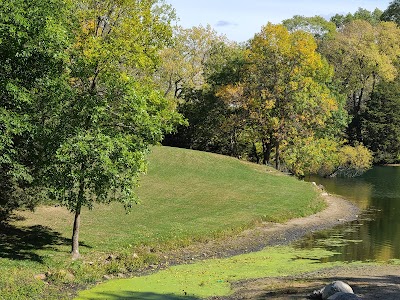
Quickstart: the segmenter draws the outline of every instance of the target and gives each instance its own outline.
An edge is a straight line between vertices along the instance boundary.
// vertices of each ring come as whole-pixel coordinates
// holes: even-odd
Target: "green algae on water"
[[[259,252],[250,253],[223,259],[213,259],[197,262],[193,264],[175,266],[148,276],[111,280],[86,291],[81,292],[75,300],[102,299],[137,299],[147,297],[146,299],[178,299],[183,296],[187,299],[196,299],[214,296],[230,295],[231,291],[231,283],[239,280],[293,275],[316,270],[334,265],[336,263],[319,263],[320,259],[334,255],[334,252],[321,249],[303,250],[298,250],[291,247],[271,247]]]

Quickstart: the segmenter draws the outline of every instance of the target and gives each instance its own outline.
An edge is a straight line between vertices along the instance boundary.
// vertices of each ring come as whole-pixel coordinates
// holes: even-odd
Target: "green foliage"
[[[300,177],[311,174],[317,174],[321,176],[328,177],[340,176],[349,177],[359,176],[370,168],[372,164],[372,153],[365,147],[361,145],[357,145],[354,147],[347,145],[343,146],[341,142],[336,141],[332,138],[314,139],[299,140],[297,147],[289,147],[284,153],[287,166],[291,172]]]
[[[364,146],[359,144],[353,147],[351,146],[344,146],[340,149],[339,154],[339,165],[336,170],[331,176],[335,176],[337,175],[341,176],[352,177],[357,176],[363,173],[371,167],[373,158],[371,152]]]
[[[336,30],[335,23],[327,21],[327,20],[320,16],[307,17],[296,15],[289,19],[287,19],[281,22],[290,32],[301,30],[307,32],[311,34],[318,40],[331,37],[335,34]]]
[[[205,65],[209,59],[215,59],[215,48],[224,43],[225,39],[217,34],[210,26],[204,27],[200,26],[187,29],[180,27],[175,28],[173,39],[173,43],[168,47],[162,49],[160,53],[161,63],[156,74],[156,80],[165,96],[176,98],[184,98],[184,94],[185,90],[200,90],[206,82],[206,78],[204,77]]]
[[[37,201],[38,192],[35,188],[36,172],[37,166],[33,157],[35,152],[37,136],[38,117],[41,113],[39,102],[46,92],[46,86],[57,80],[65,65],[65,51],[69,43],[68,28],[68,8],[64,1],[54,0],[44,2],[35,0],[23,1],[0,1],[0,129],[0,219],[5,217],[12,210],[19,207],[33,208]],[[57,93],[51,96],[56,97]]]
[[[397,23],[399,26],[400,24],[400,2],[399,0],[395,0],[391,2],[386,10],[382,13],[381,18],[382,21],[389,21]]]
[[[255,36],[250,45],[248,77],[244,87],[244,107],[248,111],[253,127],[259,136],[257,140],[263,140],[266,148],[275,147],[275,162],[278,169],[280,158],[280,151],[285,151],[285,145],[291,143],[295,144],[297,139],[313,136],[316,128],[323,128],[334,112],[338,107],[336,100],[327,86],[333,76],[333,70],[316,50],[318,45],[311,34],[301,31],[289,32],[284,26],[268,24]]]
[[[337,81],[340,87],[339,91],[343,94],[347,95],[347,110],[352,119],[347,131],[348,137],[351,143],[363,141],[362,126],[362,117],[371,95],[377,83],[381,81],[389,82],[394,80],[397,75],[396,61],[400,52],[399,42],[400,30],[394,23],[388,22],[382,22],[375,25],[363,20],[358,19],[348,23],[340,29],[333,39],[326,40],[320,48],[329,61],[335,68],[335,81]]]
[[[376,90],[372,95],[363,118],[363,127],[365,137],[364,140],[365,144],[374,154],[374,163],[398,163],[400,160],[400,101],[399,97],[400,91],[400,82],[399,77],[392,83],[383,83],[379,84]]]
[[[80,102],[76,105],[84,105],[79,111],[88,111],[82,116],[78,114],[68,116],[72,126],[67,132],[77,132],[73,135],[66,136],[55,153],[54,159],[55,163],[49,168],[46,179],[53,190],[53,195],[67,205],[71,210],[75,209],[79,194],[79,185],[84,181],[85,187],[85,196],[81,205],[93,206],[93,201],[106,202],[117,200],[123,202],[126,207],[130,207],[135,198],[134,188],[136,187],[138,175],[146,171],[145,156],[148,150],[148,145],[156,143],[162,139],[163,132],[171,130],[174,122],[170,122],[176,115],[171,114],[171,105],[158,93],[126,81],[123,86],[117,86],[118,82],[112,81],[107,89],[111,97],[115,92],[124,95],[119,98],[105,99],[96,103],[96,99],[87,103]],[[89,116],[91,123],[87,123]]]
[[[188,126],[181,126],[175,134],[167,136],[163,144],[165,145],[181,147],[212,152],[234,156],[243,156],[244,150],[247,146],[244,141],[243,126],[243,110],[232,104],[231,95],[225,93],[221,87],[232,82],[238,82],[243,76],[242,72],[245,61],[243,49],[236,45],[227,43],[214,37],[212,43],[208,42],[209,46],[205,55],[199,55],[203,57],[201,66],[202,84],[196,87],[185,84],[180,95],[180,102],[178,105],[178,110],[188,121]]]
[[[52,101],[42,103],[47,114],[43,116],[41,129],[42,137],[45,145],[39,154],[42,159],[42,184],[50,190],[52,196],[75,213],[75,224],[73,234],[73,254],[78,255],[79,218],[82,205],[92,208],[94,202],[108,203],[115,200],[123,203],[126,208],[130,208],[137,200],[134,192],[139,174],[145,172],[146,168],[145,158],[149,145],[159,143],[165,133],[170,131],[183,120],[175,111],[175,105],[153,89],[152,75],[158,63],[158,51],[169,43],[173,31],[170,25],[173,15],[169,7],[158,1],[107,1],[97,2],[82,0],[74,3],[71,13],[76,19],[69,29],[73,35],[73,43],[68,52],[68,64],[69,72],[64,74],[62,83],[58,84],[60,96]]]
[[[298,140],[295,147],[293,146],[288,148],[284,153],[284,159],[287,166],[292,173],[300,177],[311,174],[318,174],[322,176],[330,176],[339,164],[338,150],[340,146],[338,142],[330,138],[314,139],[310,138],[306,139]]]
[[[378,25],[381,20],[383,12],[377,8],[373,11],[368,11],[367,9],[359,8],[354,14],[348,13],[347,15],[337,14],[332,17],[331,17],[330,21],[334,23],[338,29],[340,29],[346,26],[347,24],[352,22],[356,20],[362,20],[367,22],[373,25]]]

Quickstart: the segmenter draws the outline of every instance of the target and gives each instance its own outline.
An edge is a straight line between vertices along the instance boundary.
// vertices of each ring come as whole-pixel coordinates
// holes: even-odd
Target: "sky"
[[[218,33],[226,35],[230,40],[241,42],[246,41],[254,36],[254,34],[260,31],[262,26],[269,22],[277,24],[296,15],[300,15],[308,17],[319,15],[327,19],[337,13],[342,14],[353,13],[357,11],[359,7],[372,11],[377,8],[384,10],[389,6],[391,0],[302,0],[298,1],[294,0],[166,0],[166,2],[172,5],[176,10],[179,20],[178,24],[186,28],[202,25],[211,25]]]

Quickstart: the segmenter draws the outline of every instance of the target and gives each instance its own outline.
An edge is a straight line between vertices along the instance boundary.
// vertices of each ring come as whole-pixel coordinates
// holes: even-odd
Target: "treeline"
[[[174,45],[162,51],[163,61],[159,70],[162,88],[166,96],[178,99],[178,111],[188,120],[189,126],[180,126],[177,133],[166,137],[163,144],[220,153],[243,158],[259,163],[270,164],[300,176],[311,173],[318,173],[324,176],[333,176],[339,174],[356,175],[368,168],[372,160],[371,153],[376,164],[400,162],[400,116],[399,75],[400,31],[398,26],[400,19],[400,1],[396,0],[383,12],[377,9],[371,12],[361,8],[353,14],[333,16],[329,22],[321,17],[305,17],[299,16],[283,21],[281,25],[268,24],[247,43],[239,45],[228,41],[209,28],[197,27],[190,29],[178,28],[174,33]]]

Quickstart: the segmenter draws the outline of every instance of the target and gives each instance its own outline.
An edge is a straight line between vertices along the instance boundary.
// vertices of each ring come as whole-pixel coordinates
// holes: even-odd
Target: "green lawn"
[[[244,162],[233,158],[207,153],[167,147],[155,147],[150,155],[148,174],[142,177],[138,192],[141,202],[127,215],[119,204],[95,207],[92,211],[84,210],[82,215],[81,236],[83,260],[71,264],[69,254],[69,245],[72,228],[73,216],[62,207],[39,207],[35,213],[22,213],[24,220],[16,221],[1,234],[0,249],[0,295],[12,295],[13,291],[19,288],[19,281],[25,285],[15,299],[41,299],[45,290],[51,300],[51,289],[57,291],[60,299],[60,282],[70,283],[82,283],[95,281],[107,272],[121,272],[121,263],[104,264],[104,257],[111,253],[117,253],[121,257],[131,257],[130,253],[146,246],[161,249],[184,245],[194,240],[203,240],[232,233],[253,226],[262,220],[283,222],[291,218],[308,215],[322,209],[323,205],[316,192],[309,183],[299,181],[293,177],[283,175],[267,167]],[[34,274],[46,272],[50,270],[53,283],[48,285],[32,278]],[[150,263],[157,258],[147,254],[139,263]],[[63,296],[68,294],[68,286],[63,289]],[[129,261],[134,269],[137,262]],[[14,276],[24,280],[15,280]]]

